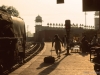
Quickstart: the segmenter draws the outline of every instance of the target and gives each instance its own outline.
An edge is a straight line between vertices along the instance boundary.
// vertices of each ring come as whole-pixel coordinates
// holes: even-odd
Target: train
[[[5,71],[3,70],[11,70],[12,67],[17,63],[18,63],[19,57],[20,57],[19,55],[21,52],[24,59],[25,55],[25,51],[26,37],[25,23],[23,19],[19,17],[12,16],[12,15],[4,11],[0,10],[0,75],[3,75],[1,74]]]

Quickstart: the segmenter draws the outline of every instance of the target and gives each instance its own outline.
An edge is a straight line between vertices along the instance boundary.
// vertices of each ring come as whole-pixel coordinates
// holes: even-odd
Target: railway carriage
[[[8,69],[6,70],[10,70],[14,64],[15,64],[19,61],[18,60],[20,49],[23,53],[24,57],[25,57],[25,49],[26,37],[25,24],[23,20],[24,19],[22,19],[18,17],[11,16],[11,15],[5,12],[0,10],[0,73],[2,73],[2,71]],[[23,48],[18,48],[21,47]]]

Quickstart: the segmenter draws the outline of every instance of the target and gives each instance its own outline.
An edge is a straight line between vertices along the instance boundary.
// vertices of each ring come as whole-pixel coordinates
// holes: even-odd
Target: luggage
[[[44,63],[48,63],[53,64],[55,61],[55,59],[52,55],[52,49],[51,52],[51,56],[48,56],[44,58]]]
[[[44,63],[54,63],[55,62],[55,58],[51,56],[48,56],[44,58]]]

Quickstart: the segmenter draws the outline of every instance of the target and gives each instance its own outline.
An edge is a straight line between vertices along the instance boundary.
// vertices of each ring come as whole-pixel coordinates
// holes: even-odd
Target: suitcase
[[[52,49],[51,51],[51,56],[44,57],[44,63],[46,63],[53,64],[55,61],[55,59],[52,55]]]

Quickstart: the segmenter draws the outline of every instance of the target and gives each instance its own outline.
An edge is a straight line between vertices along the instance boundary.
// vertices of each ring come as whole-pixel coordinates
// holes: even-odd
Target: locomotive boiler
[[[25,50],[26,38],[25,23],[23,19],[18,17],[13,16],[9,14],[6,12],[0,10],[0,73],[1,73],[0,75],[1,75],[4,70],[9,70],[11,69],[13,65],[17,63],[19,59],[19,52],[22,52],[23,53],[23,57],[25,57]]]

